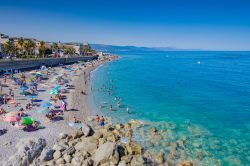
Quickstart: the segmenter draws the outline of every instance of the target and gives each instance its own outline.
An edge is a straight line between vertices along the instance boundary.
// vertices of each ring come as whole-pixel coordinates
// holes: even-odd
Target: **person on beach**
[[[5,74],[4,76],[4,81],[5,85],[7,81],[7,76]]]
[[[10,97],[12,93],[12,89],[10,88],[9,88],[9,95]]]
[[[29,103],[27,104],[26,105],[26,110],[31,110],[31,104]]]
[[[81,123],[81,121],[74,116],[73,119],[74,119],[74,123]]]
[[[24,116],[24,111],[23,113],[24,109],[22,108],[21,108],[19,109],[19,113],[18,113],[20,117]]]
[[[97,114],[96,113],[96,118],[95,118],[97,122],[98,124],[100,120],[100,118],[98,114]]]
[[[6,112],[4,109],[5,108],[0,108],[0,115],[7,113]]]
[[[60,107],[60,108],[63,112],[67,111],[67,104],[63,99]]]
[[[105,122],[105,120],[103,116],[100,118],[100,124],[99,122],[100,127],[104,128]]]
[[[2,82],[0,80],[0,92],[2,92]]]

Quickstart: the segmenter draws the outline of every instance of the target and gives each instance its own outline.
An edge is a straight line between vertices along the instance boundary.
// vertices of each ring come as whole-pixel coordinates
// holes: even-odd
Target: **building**
[[[2,58],[3,52],[3,45],[4,44],[0,43],[0,58]]]
[[[4,55],[4,44],[9,41],[9,36],[4,34],[0,34],[0,57],[3,57]]]
[[[91,50],[91,45],[90,47],[89,43],[85,42],[83,45],[83,49],[86,50]]]

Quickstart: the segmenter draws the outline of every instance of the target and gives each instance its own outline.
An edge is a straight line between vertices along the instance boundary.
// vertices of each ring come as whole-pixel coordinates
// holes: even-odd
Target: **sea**
[[[92,79],[93,99],[96,111],[101,115],[110,116],[116,122],[128,122],[132,119],[137,119],[145,126],[135,129],[134,139],[141,143],[143,147],[153,153],[163,150],[168,158],[173,151],[175,155],[170,159],[177,163],[183,160],[192,160],[198,165],[232,165],[243,166],[250,165],[250,52],[244,52],[232,51],[228,52],[222,51],[157,51],[152,52],[134,51],[113,52],[121,57],[120,59],[103,65],[92,73]],[[154,140],[150,133],[152,126],[156,127],[161,136],[160,140]],[[117,102],[120,97],[121,103],[120,109],[117,106]],[[109,111],[112,104],[113,111]]]

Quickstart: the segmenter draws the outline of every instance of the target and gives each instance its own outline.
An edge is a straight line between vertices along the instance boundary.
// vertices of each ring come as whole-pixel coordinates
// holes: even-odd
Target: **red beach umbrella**
[[[17,122],[21,120],[21,117],[19,116],[6,116],[3,120],[6,122],[11,122],[9,123],[13,122]]]

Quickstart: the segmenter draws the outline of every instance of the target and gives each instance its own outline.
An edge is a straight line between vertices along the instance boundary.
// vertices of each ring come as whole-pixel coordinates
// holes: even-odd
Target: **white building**
[[[0,57],[2,57],[3,56],[4,44],[9,41],[9,36],[2,34],[0,34]]]

